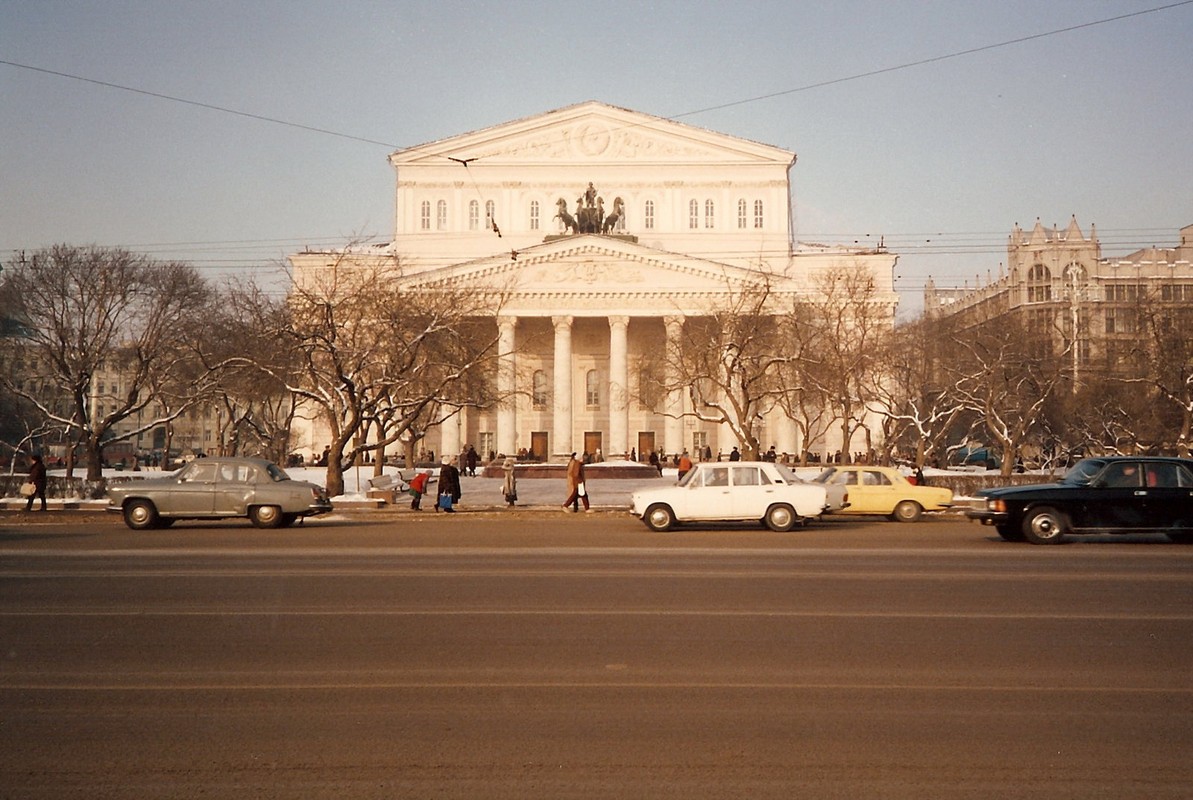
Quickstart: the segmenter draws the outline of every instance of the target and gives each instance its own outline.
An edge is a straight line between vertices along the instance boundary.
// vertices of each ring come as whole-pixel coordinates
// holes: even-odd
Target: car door
[[[1145,462],[1143,466],[1144,482],[1147,493],[1146,502],[1149,525],[1159,530],[1193,530],[1193,472],[1177,462]]]
[[[898,495],[898,489],[886,474],[879,470],[871,469],[862,469],[858,471],[858,487],[855,491],[859,491],[868,513],[889,514],[893,511],[897,503],[904,498]],[[849,491],[852,500],[855,489],[851,487]]]
[[[214,507],[217,465],[198,458],[180,472],[175,484],[155,502],[160,513],[185,515],[189,514],[210,515]]]
[[[1080,497],[1075,509],[1066,509],[1075,528],[1111,531],[1134,531],[1150,528],[1146,504],[1148,491],[1144,485],[1141,463],[1133,461],[1111,461],[1086,489],[1078,490]]]
[[[214,513],[221,515],[239,516],[244,514],[255,484],[256,470],[251,464],[231,463],[223,463],[218,470],[215,494]]]
[[[776,485],[766,473],[758,465],[735,465],[730,468],[732,486],[731,505],[734,517],[740,519],[761,519],[775,499]]]
[[[732,518],[730,499],[729,466],[703,464],[697,467],[698,472],[690,481],[687,486],[683,511],[676,510],[682,518],[697,520],[711,520]]]

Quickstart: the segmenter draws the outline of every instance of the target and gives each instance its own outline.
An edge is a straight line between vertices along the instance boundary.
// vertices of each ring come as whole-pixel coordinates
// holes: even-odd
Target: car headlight
[[[1001,499],[988,499],[986,505],[987,510],[992,512],[1005,513],[1007,509],[1005,501]]]

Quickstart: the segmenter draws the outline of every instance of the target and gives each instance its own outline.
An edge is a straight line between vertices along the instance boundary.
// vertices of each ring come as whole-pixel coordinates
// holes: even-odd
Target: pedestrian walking
[[[518,499],[515,472],[515,460],[511,457],[507,457],[503,463],[504,479],[502,489],[503,496],[508,506],[513,507]]]
[[[34,493],[29,495],[27,499],[26,511],[31,511],[35,497],[39,498],[41,511],[47,511],[46,489],[47,485],[47,472],[42,457],[35,452],[31,457],[28,482],[34,485]]]
[[[569,493],[563,504],[563,508],[569,509],[573,512],[578,512],[580,503],[582,503],[586,512],[591,511],[585,479],[584,465],[575,452],[573,452],[567,466],[567,477]]]

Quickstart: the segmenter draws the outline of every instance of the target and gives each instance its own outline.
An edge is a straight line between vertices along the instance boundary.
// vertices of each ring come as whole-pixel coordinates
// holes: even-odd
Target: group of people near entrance
[[[440,467],[436,495],[435,512],[453,513],[462,496],[461,471],[456,465],[456,457],[444,456]],[[572,452],[566,470],[568,495],[562,507],[578,513],[581,503],[587,513],[591,510],[584,469],[584,461]],[[410,508],[417,511],[421,509],[422,498],[431,491],[431,484],[435,481],[432,470],[427,469],[416,474],[408,483],[405,491],[412,496]],[[507,506],[514,507],[518,499],[514,457],[506,457],[502,464],[504,477],[501,492]]]

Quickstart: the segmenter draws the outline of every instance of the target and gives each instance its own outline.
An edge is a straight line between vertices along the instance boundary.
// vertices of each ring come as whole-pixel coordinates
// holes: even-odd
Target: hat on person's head
[[[449,455],[443,455],[442,458],[442,464],[450,464],[452,459]]]
[[[576,458],[577,454],[576,452],[572,452],[571,454],[571,458],[574,459]]]

